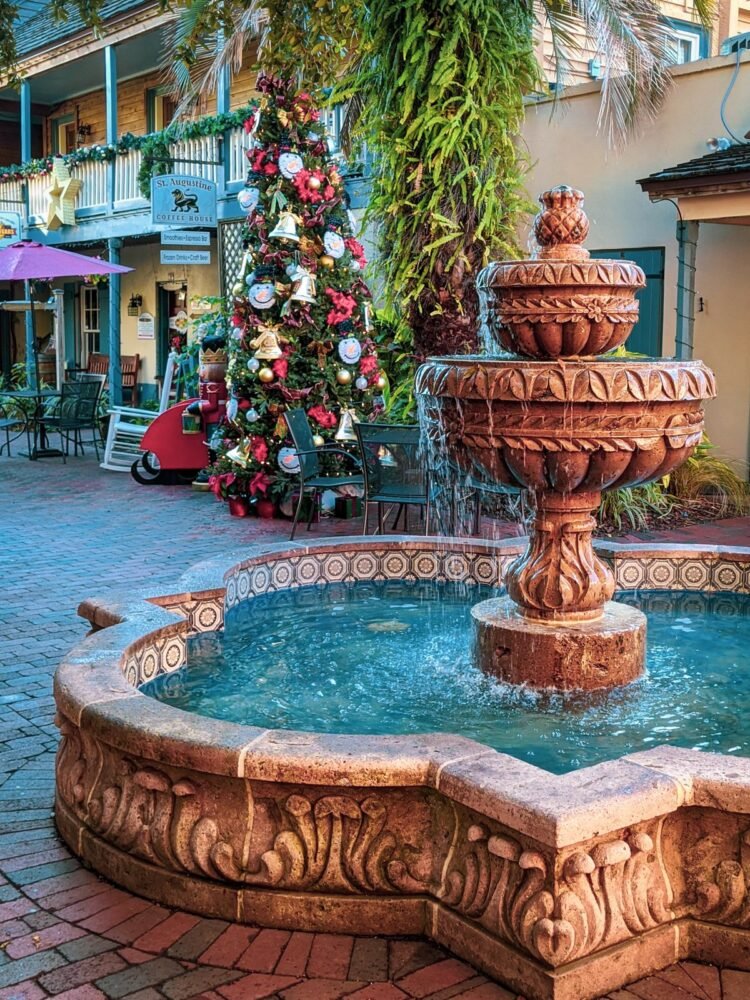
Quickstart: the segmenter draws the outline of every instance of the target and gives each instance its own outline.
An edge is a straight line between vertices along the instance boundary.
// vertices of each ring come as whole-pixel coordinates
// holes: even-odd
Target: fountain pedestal
[[[636,679],[644,669],[645,617],[637,610],[610,602],[615,589],[611,570],[593,551],[594,516],[603,490],[640,485],[665,477],[691,455],[703,436],[703,400],[716,395],[712,373],[699,361],[596,356],[623,344],[638,319],[636,292],[646,284],[642,270],[630,261],[592,259],[581,244],[588,230],[581,192],[564,186],[544,193],[534,229],[539,247],[531,260],[489,265],[477,279],[483,310],[497,342],[517,356],[432,358],[417,372],[416,387],[424,431],[454,471],[525,489],[535,513],[527,549],[506,571],[508,600],[483,602],[474,609],[479,666],[509,682],[563,689],[613,687]]]
[[[508,683],[563,690],[608,688],[630,683],[642,674],[645,654],[646,618],[642,612],[625,604],[608,601],[595,620],[572,621],[561,627],[559,622],[527,618],[511,598],[486,600],[474,606],[472,612],[475,631],[475,657],[483,670]]]
[[[593,532],[597,524],[592,514],[602,500],[600,491],[563,493],[540,491],[535,498],[535,515],[527,551],[510,565],[505,577],[509,598],[489,600],[476,605],[472,611],[475,628],[475,657],[485,671],[507,682],[541,688],[572,689],[592,689],[624,685],[636,679],[643,673],[645,654],[646,616],[636,608],[610,601],[616,587],[611,569],[593,550]]]

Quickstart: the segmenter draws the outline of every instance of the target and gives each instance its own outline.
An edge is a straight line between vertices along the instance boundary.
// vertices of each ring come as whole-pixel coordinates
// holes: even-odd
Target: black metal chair
[[[321,491],[347,485],[364,485],[364,480],[362,474],[346,475],[328,475],[321,472],[321,456],[336,455],[343,456],[358,467],[360,464],[356,457],[343,449],[332,445],[315,446],[313,435],[306,412],[300,408],[286,410],[284,415],[300,463],[299,474],[300,478],[299,499],[296,507],[290,540],[294,539],[299,518],[306,493],[310,498],[310,509],[307,526],[310,530],[319,495]]]
[[[97,376],[63,383],[59,401],[53,413],[44,415],[41,421],[42,426],[45,432],[53,431],[60,434],[62,456],[64,464],[69,453],[71,434],[73,439],[74,455],[78,455],[78,447],[84,453],[81,432],[89,429],[93,432],[91,442],[94,446],[98,462],[99,456],[97,438],[99,434],[98,419],[98,402],[104,380]]]
[[[10,429],[16,427],[19,422],[16,418],[9,416],[7,411],[4,406],[0,399],[0,432],[4,431],[6,440],[4,444],[0,444],[0,456],[6,447],[9,458],[11,454],[10,445],[11,444]]]
[[[430,511],[429,482],[424,461],[419,457],[420,430],[418,425],[359,423],[355,428],[362,456],[365,488],[365,500],[363,534],[367,533],[369,508],[371,504],[377,504],[378,530],[382,535],[385,531],[385,505],[398,506],[393,526],[395,530],[402,512],[406,531],[409,506],[418,506],[424,514],[425,533],[429,533],[430,521]]]

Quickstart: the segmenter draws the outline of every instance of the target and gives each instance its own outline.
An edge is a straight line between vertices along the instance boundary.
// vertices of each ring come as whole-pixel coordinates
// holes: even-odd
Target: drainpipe
[[[699,225],[698,221],[685,221],[679,220],[676,228],[678,247],[676,342],[675,355],[678,360],[689,360],[693,358],[694,327],[695,317],[695,281],[696,259]]]

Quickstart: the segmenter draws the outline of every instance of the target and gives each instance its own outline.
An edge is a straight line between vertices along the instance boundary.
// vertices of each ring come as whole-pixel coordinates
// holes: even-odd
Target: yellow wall
[[[140,294],[143,298],[142,311],[148,312],[157,317],[157,283],[169,280],[170,271],[178,281],[187,274],[188,298],[195,296],[216,296],[220,295],[217,246],[214,240],[211,246],[211,265],[190,265],[184,269],[178,266],[160,264],[160,244],[144,244],[124,247],[121,253],[121,264],[132,267],[135,271],[123,275],[121,281],[122,318],[121,323],[121,349],[123,354],[139,354],[141,358],[139,382],[144,383],[154,383],[156,374],[157,340],[139,340],[137,336],[137,317],[127,316],[127,304],[132,294]]]
[[[635,182],[653,172],[705,154],[707,138],[724,134],[719,117],[719,107],[734,66],[734,56],[703,61],[674,69],[675,84],[659,117],[618,152],[608,148],[605,137],[597,133],[596,124],[600,96],[598,85],[590,84],[569,90],[550,121],[551,105],[548,101],[528,107],[524,138],[534,165],[526,187],[533,194],[564,182],[584,190],[591,227],[588,246],[599,249],[665,247],[664,354],[674,352],[676,296],[676,209],[669,201],[653,205]],[[750,424],[750,289],[750,227],[704,223],[700,226],[695,294],[704,298],[705,311],[695,314],[695,357],[703,359],[716,371],[719,397],[708,406],[708,433],[725,455],[744,464],[748,458],[748,428]],[[731,126],[742,136],[750,127],[750,54],[746,54],[726,113]]]

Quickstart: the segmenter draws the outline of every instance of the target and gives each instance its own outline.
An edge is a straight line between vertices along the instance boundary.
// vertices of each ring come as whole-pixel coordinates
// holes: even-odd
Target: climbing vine
[[[359,19],[360,53],[356,64],[334,95],[363,109],[358,133],[374,154],[374,180],[369,215],[379,223],[380,263],[386,295],[412,330],[416,354],[456,352],[475,346],[478,307],[475,286],[478,270],[491,259],[515,254],[515,224],[525,203],[522,188],[524,165],[515,144],[523,119],[523,95],[535,88],[538,73],[532,45],[532,16],[524,0],[456,0],[448,5],[440,0],[370,0]]]

